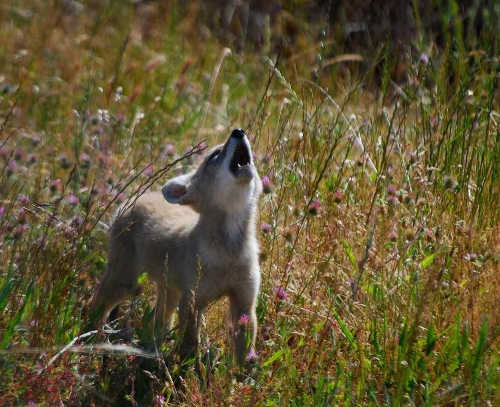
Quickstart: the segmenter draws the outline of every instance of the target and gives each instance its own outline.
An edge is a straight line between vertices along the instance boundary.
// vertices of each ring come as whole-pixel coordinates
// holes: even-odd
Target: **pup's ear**
[[[166,183],[162,189],[162,193],[165,198],[169,203],[182,204],[182,205],[191,204],[193,201],[192,196],[191,183],[192,173],[176,177],[170,180]]]

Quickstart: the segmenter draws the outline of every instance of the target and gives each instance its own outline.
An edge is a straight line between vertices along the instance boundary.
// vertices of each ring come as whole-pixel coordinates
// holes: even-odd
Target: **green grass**
[[[193,27],[197,17],[174,2],[166,15],[153,12],[146,27],[142,15],[117,0],[87,8],[75,17],[40,1],[29,3],[11,1],[0,9],[0,297],[0,405],[54,404],[81,405],[402,405],[496,405],[499,401],[500,369],[498,299],[500,295],[500,158],[498,69],[498,39],[482,36],[474,43],[463,40],[457,16],[447,14],[446,46],[439,50],[426,35],[427,62],[413,46],[404,57],[408,71],[396,85],[390,47],[382,47],[371,62],[341,62],[312,75],[317,55],[310,52],[315,39],[304,34],[307,42],[291,48],[289,59],[252,52],[228,53],[214,36],[202,39]],[[234,365],[226,332],[224,303],[215,304],[208,309],[200,376],[189,369],[185,375],[171,353],[172,340],[161,346],[167,362],[134,354],[147,339],[153,290],[146,278],[141,283],[144,293],[128,306],[134,348],[104,349],[94,345],[110,340],[115,346],[124,342],[112,333],[87,335],[61,354],[57,353],[86,330],[88,303],[106,265],[107,227],[118,204],[162,183],[198,160],[198,153],[170,165],[194,145],[221,143],[234,127],[242,127],[251,135],[259,173],[271,181],[271,192],[262,196],[259,225],[262,283],[258,306],[258,364],[244,373]],[[374,173],[348,140],[359,136],[378,171]],[[335,54],[334,45],[322,45],[317,52]]]

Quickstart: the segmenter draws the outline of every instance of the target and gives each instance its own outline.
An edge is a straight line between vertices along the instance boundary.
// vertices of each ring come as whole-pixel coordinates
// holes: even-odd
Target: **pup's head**
[[[179,176],[168,181],[161,190],[167,202],[188,205],[200,213],[219,211],[235,214],[254,207],[262,188],[261,182],[253,162],[250,144],[243,130],[237,129],[232,131],[231,135],[225,144],[217,146],[209,151],[197,170],[187,174]]]

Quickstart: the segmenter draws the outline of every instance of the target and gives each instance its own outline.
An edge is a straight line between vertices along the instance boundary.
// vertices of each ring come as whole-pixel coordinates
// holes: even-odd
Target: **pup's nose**
[[[231,136],[232,137],[239,139],[241,139],[245,137],[245,134],[243,130],[241,129],[236,129],[232,131]]]

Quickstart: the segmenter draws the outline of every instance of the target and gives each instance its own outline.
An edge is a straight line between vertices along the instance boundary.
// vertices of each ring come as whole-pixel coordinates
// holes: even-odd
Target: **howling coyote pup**
[[[199,320],[205,307],[211,302],[223,296],[229,296],[236,354],[239,364],[244,362],[247,351],[254,352],[257,325],[255,309],[260,280],[258,257],[258,245],[255,229],[258,199],[262,189],[261,182],[253,162],[249,141],[242,129],[235,129],[225,144],[213,148],[196,171],[169,180],[160,192],[152,192],[142,195],[132,208],[118,215],[112,226],[110,243],[108,268],[92,301],[92,308],[99,317],[99,325],[103,324],[111,310],[137,290],[139,275],[146,271],[157,286],[156,320],[159,327],[166,327],[171,324],[174,311],[179,305],[179,327],[183,339],[180,348],[181,357],[185,357],[196,351],[199,340]],[[247,338],[247,328],[250,340],[248,345]]]

